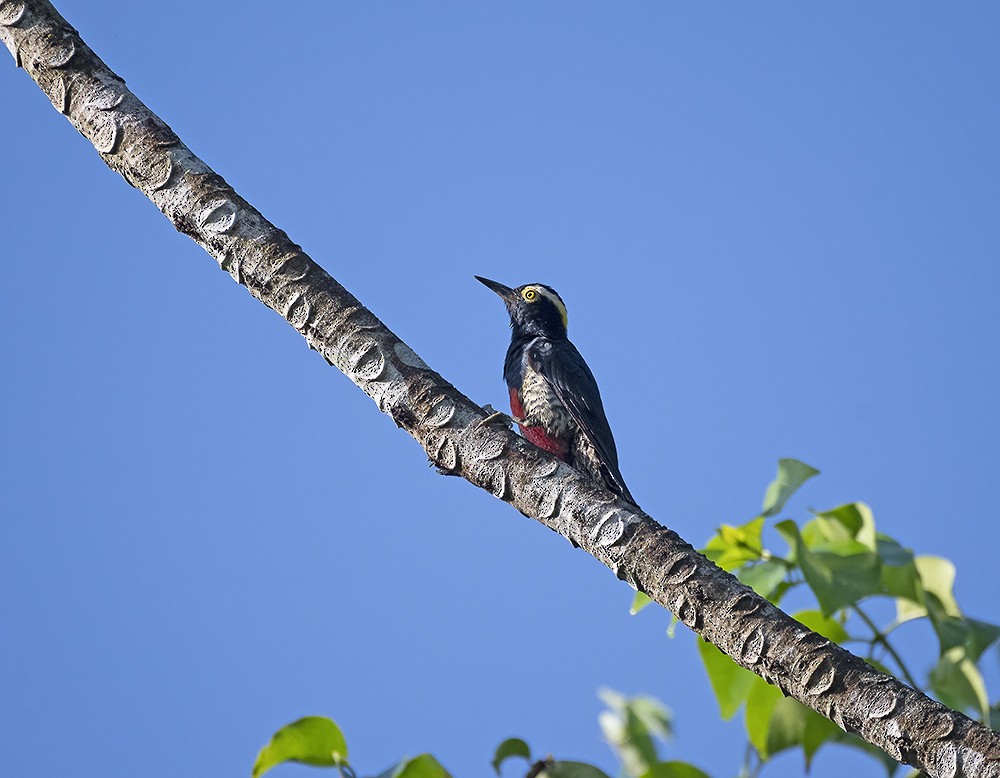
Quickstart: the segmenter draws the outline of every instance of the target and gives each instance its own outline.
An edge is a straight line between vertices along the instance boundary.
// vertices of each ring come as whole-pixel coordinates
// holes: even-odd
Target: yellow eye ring
[[[525,289],[522,294],[524,299],[530,302],[534,300],[537,296],[537,292],[533,289]]]

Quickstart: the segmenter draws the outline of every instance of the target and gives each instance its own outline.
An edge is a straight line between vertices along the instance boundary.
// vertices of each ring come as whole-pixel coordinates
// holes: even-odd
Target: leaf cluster
[[[985,651],[1000,638],[1000,626],[964,616],[954,595],[955,567],[949,560],[938,556],[917,555],[890,536],[877,530],[871,508],[860,501],[817,512],[801,525],[790,518],[775,522],[773,529],[788,548],[781,554],[765,546],[764,533],[768,520],[777,517],[796,490],[820,471],[794,459],[781,459],[775,480],[768,486],[760,514],[742,525],[721,525],[702,550],[707,557],[778,606],[795,592],[810,605],[792,614],[805,626],[838,644],[853,644],[873,666],[937,697],[945,705],[979,718],[987,725],[1000,707],[991,707],[979,663]],[[784,698],[779,690],[741,667],[710,644],[700,641],[699,652],[723,717],[730,720],[742,709],[750,748],[741,774],[756,775],[769,758],[786,749],[802,748],[807,770],[819,748],[826,743],[840,743],[864,750],[880,761],[891,777],[900,765],[888,756],[793,699]],[[904,624],[920,620],[929,623],[938,641],[937,661],[922,683],[911,669],[896,639],[896,630]],[[892,613],[889,623],[879,627],[875,614]],[[649,602],[637,596],[631,610],[636,613]]]
[[[339,726],[331,719],[319,716],[308,716],[291,723],[278,730],[258,754],[252,770],[252,778],[259,778],[275,766],[287,762],[297,762],[314,766],[336,768],[341,778],[356,778],[356,774],[348,760],[348,752],[346,740]],[[376,778],[452,778],[449,774],[431,754],[423,754],[412,758],[406,758],[379,774]]]

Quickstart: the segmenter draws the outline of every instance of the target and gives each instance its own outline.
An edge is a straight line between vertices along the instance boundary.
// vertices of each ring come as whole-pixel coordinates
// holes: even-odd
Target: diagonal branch
[[[866,662],[809,630],[704,558],[673,532],[500,425],[481,424],[487,414],[438,375],[357,300],[184,145],[170,128],[137,99],[46,0],[0,0],[0,39],[63,115],[93,144],[105,162],[150,199],[178,229],[203,246],[238,283],[291,324],[331,364],[338,367],[421,445],[440,472],[461,476],[556,531],[612,569],[618,577],[641,590],[742,665],[844,728],[932,776],[1000,776],[1000,735],[874,669]]]

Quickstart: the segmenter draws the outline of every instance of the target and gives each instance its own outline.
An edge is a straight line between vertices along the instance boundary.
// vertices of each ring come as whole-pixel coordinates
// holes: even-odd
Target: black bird
[[[512,339],[505,358],[503,376],[509,388],[511,411],[525,438],[583,472],[632,504],[637,505],[620,473],[616,447],[594,376],[578,350],[567,338],[567,309],[557,292],[547,285],[535,283],[512,288],[476,275],[478,280],[499,295],[504,301],[510,316]]]

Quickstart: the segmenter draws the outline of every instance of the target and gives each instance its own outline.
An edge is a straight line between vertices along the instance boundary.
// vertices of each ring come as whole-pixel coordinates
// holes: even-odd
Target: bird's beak
[[[478,276],[473,276],[479,281],[497,294],[507,303],[514,301],[517,297],[515,290],[509,287],[494,281]]]

